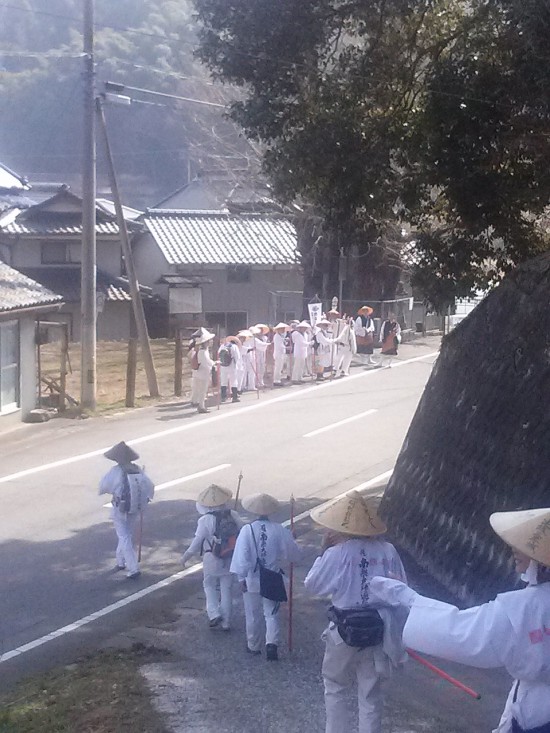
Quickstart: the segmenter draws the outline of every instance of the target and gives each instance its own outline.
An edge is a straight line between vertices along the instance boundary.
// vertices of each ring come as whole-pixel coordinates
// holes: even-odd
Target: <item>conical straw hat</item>
[[[198,345],[205,343],[215,338],[215,334],[210,332],[206,329],[202,327],[200,329],[200,335],[196,339],[195,343]]]
[[[123,441],[121,441],[104,453],[104,457],[105,457],[120,464],[127,464],[138,459],[139,455],[129,446]]]
[[[279,329],[289,330],[290,327],[285,323],[281,322],[274,326],[274,330],[281,330]]]
[[[550,568],[550,508],[536,509],[493,513],[490,517],[490,523],[494,530],[507,544],[523,553],[532,559]]]
[[[379,498],[375,497],[364,497],[358,492],[352,490],[343,496],[328,502],[312,510],[310,514],[311,518],[318,524],[339,533],[366,537],[379,535],[386,532],[387,528],[378,515]]]
[[[239,337],[241,337],[247,339],[253,337],[254,334],[248,329],[244,329],[240,331],[239,331],[237,335]]]
[[[243,498],[242,503],[242,508],[246,511],[259,516],[268,516],[276,512],[280,509],[280,504],[278,500],[267,494],[263,493],[259,493]]]
[[[232,496],[232,491],[223,487],[221,487],[215,484],[214,483],[200,493],[197,499],[198,503],[206,507],[216,507],[225,504]]]
[[[262,334],[266,334],[269,333],[270,329],[268,325],[263,323],[259,323],[255,325],[255,329],[259,329]]]

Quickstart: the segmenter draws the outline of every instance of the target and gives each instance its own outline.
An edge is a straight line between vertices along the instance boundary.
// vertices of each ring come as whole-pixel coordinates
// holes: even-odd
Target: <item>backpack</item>
[[[199,368],[198,352],[194,349],[193,352],[191,359],[191,366],[192,370],[198,370]]]
[[[115,494],[115,505],[123,512],[127,514],[135,514],[141,512],[145,507],[150,499],[148,490],[143,484],[143,474],[136,466],[133,471],[127,471],[123,469],[123,483],[121,489]]]
[[[237,537],[239,533],[239,528],[229,509],[212,512],[216,519],[215,536],[215,540],[211,550],[214,556],[224,559],[228,559],[232,557],[235,548]]]
[[[218,356],[220,363],[221,367],[229,367],[233,361],[230,349],[227,345],[222,345],[218,352]]]

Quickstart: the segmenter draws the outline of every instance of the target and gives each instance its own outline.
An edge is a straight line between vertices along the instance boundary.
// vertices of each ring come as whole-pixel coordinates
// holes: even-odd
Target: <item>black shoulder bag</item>
[[[328,617],[337,627],[342,640],[349,646],[363,649],[381,644],[383,640],[384,626],[382,618],[377,610],[371,608],[341,609],[331,606],[328,610]]]
[[[252,525],[249,525],[254,543],[257,559],[256,567],[258,567],[260,583],[260,595],[264,598],[280,603],[288,600],[285,586],[281,571],[274,571],[265,567],[260,559],[256,540]]]

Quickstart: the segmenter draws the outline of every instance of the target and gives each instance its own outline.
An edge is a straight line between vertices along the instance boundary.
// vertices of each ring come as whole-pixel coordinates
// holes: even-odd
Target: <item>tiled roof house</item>
[[[63,296],[64,304],[57,318],[69,322],[71,339],[80,340],[80,272],[82,237],[82,199],[64,188],[48,199],[19,212],[0,223],[0,250],[12,266],[48,288]],[[96,222],[98,325],[98,340],[126,339],[129,332],[131,300],[128,282],[125,278],[118,226],[114,215],[103,204],[96,207]],[[142,225],[129,220],[127,224],[131,236],[142,229]]]
[[[6,420],[25,418],[36,405],[37,391],[37,381],[35,335],[35,325],[37,317],[50,318],[62,307],[62,297],[17,271],[0,260],[0,425],[4,425]]]
[[[202,295],[200,309],[194,313],[178,313],[182,317],[191,317],[193,322],[219,328],[223,333],[231,333],[251,323],[275,321],[300,316],[302,308],[302,278],[295,226],[290,218],[280,214],[254,213],[233,214],[228,211],[192,211],[153,209],[144,213],[142,220],[147,232],[137,238],[134,245],[134,254],[140,282],[150,287],[168,303],[175,303],[174,292],[169,293],[167,283],[179,274],[188,288],[194,280]]]

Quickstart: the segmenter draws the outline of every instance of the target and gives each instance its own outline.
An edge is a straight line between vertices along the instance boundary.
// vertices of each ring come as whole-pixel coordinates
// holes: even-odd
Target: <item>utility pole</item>
[[[84,108],[83,131],[82,219],[81,290],[81,407],[94,410],[96,406],[96,322],[97,318],[96,299],[96,158],[95,135],[95,72],[94,49],[94,0],[84,0],[84,26],[83,30],[84,46]]]
[[[104,142],[111,190],[115,207],[118,228],[130,289],[134,316],[148,383],[150,396],[159,397],[159,391],[155,369],[142,302],[125,220],[121,202],[107,130],[104,113],[100,98],[96,98],[96,106],[100,129]]]

